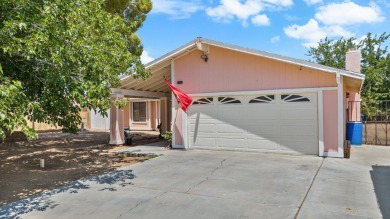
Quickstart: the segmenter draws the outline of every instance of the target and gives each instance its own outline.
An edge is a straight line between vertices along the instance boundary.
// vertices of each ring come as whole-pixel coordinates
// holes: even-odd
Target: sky
[[[222,42],[310,61],[310,57],[306,55],[310,47],[316,47],[321,39],[328,38],[336,39],[353,37],[359,40],[364,38],[368,32],[379,35],[385,32],[390,33],[390,0],[280,0],[156,0],[152,0],[153,8],[143,25],[137,32],[143,43],[144,51],[141,58],[145,64],[193,40],[197,37],[202,37]]]

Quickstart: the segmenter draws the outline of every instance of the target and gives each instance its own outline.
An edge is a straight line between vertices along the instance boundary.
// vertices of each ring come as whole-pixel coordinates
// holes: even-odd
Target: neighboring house
[[[347,53],[347,70],[333,68],[310,62],[241,47],[202,38],[198,38],[181,47],[147,64],[146,68],[151,70],[152,76],[145,81],[128,76],[121,80],[121,89],[112,89],[111,100],[130,98],[131,104],[123,110],[111,106],[111,144],[123,144],[123,128],[129,125],[133,129],[140,127],[141,123],[149,128],[156,128],[155,119],[162,121],[163,132],[173,129],[173,148],[190,148],[270,151],[338,157],[343,157],[346,132],[347,100],[360,100],[360,91],[365,76],[360,73],[360,53],[355,51]],[[173,96],[164,81],[163,76],[170,80],[174,86],[186,93],[194,99],[186,114],[180,109],[180,105]],[[360,114],[355,112],[350,115]]]

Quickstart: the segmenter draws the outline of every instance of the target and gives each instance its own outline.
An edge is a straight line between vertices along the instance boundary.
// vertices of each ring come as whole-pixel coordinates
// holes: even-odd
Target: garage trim
[[[318,108],[317,106],[318,112],[318,126],[319,148],[319,156],[324,156],[324,143],[323,126],[323,122],[324,124],[323,117],[323,90],[319,90],[317,94]]]
[[[338,134],[338,155],[337,157],[343,158],[344,156],[344,109],[344,95],[343,91],[344,87],[344,83],[343,82],[344,78],[343,76],[338,74],[337,76],[338,92]],[[328,154],[327,156],[334,156],[329,154]]]
[[[268,90],[247,91],[228,92],[224,92],[204,93],[192,93],[188,94],[189,96],[194,97],[216,96],[220,96],[239,95],[237,96],[244,95],[250,95],[265,94],[276,93],[274,94],[287,93],[299,93],[316,92],[320,90],[336,90],[339,88],[337,87],[321,87],[317,88],[306,88],[288,89]]]
[[[323,97],[322,92],[326,90],[336,90],[340,89],[340,86],[337,87],[331,87],[309,88],[290,89],[270,90],[249,91],[227,92],[203,93],[189,94],[191,97],[196,98],[212,96],[216,97],[221,96],[227,96],[231,95],[236,96],[255,95],[268,94],[296,93],[302,93],[317,92],[317,107],[318,123],[317,121],[318,127],[318,142],[319,156],[336,156],[332,152],[328,153],[324,151],[323,128]],[[182,123],[186,130],[185,133],[183,130],[183,143],[186,141],[185,148],[190,148],[188,143],[190,140],[190,136],[188,132],[188,114],[183,112],[183,116]]]

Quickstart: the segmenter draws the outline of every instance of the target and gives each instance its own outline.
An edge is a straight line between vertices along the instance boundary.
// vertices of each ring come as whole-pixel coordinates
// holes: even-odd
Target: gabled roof
[[[253,55],[267,58],[293,64],[315,69],[321,70],[327,72],[338,74],[349,77],[364,80],[365,76],[366,75],[354,72],[336,68],[331,67],[319,64],[312,62],[275,54],[253,49],[243,47],[221,42],[208,39],[200,37],[196,38],[198,39],[193,40],[182,46],[154,60],[146,64],[146,68],[153,69],[153,67],[162,64],[167,61],[175,58],[195,48],[196,46],[196,41],[198,41],[205,44],[223,48]]]
[[[335,74],[337,79],[339,75],[347,76],[347,86],[354,91],[359,92],[364,81],[365,75],[353,72],[322,65],[312,62],[275,54],[253,49],[237,46],[199,37],[184,45],[150,62],[145,65],[146,69],[151,70],[151,76],[146,80],[133,78],[130,74],[121,78],[121,88],[123,89],[141,91],[161,93],[169,93],[170,89],[161,78],[166,77],[169,81],[171,78],[171,60],[197,49],[204,50],[209,45],[248,54],[275,60],[300,66]]]

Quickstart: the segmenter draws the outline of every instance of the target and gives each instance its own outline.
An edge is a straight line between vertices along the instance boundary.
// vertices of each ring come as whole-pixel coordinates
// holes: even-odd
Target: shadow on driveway
[[[116,184],[122,187],[129,185],[131,185],[131,180],[135,178],[135,176],[132,172],[132,170],[115,170],[102,175],[95,176],[83,179],[78,180],[70,183],[65,186],[52,190],[35,195],[29,197],[6,205],[0,206],[0,219],[4,219],[19,218],[20,215],[25,214],[34,210],[40,211],[44,211],[47,209],[52,209],[59,205],[51,200],[51,196],[58,193],[68,192],[71,193],[78,193],[79,190],[90,189],[90,183],[93,182],[99,184],[105,184],[109,186],[97,191],[102,191],[106,190],[111,191],[116,191],[114,184]]]
[[[371,177],[373,183],[378,204],[381,212],[384,219],[389,219],[390,217],[390,166],[378,166],[374,165],[376,166],[372,166],[373,171],[370,171]]]

